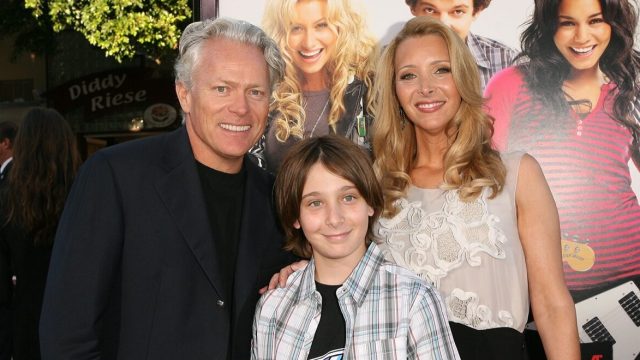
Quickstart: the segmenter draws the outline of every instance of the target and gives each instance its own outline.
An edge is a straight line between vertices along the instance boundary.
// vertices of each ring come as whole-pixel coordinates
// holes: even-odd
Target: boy
[[[382,211],[383,202],[382,191],[371,166],[370,157],[352,143],[338,135],[302,140],[288,153],[277,175],[275,189],[276,205],[287,240],[285,248],[302,257],[312,257],[308,265],[290,276],[287,286],[267,292],[258,303],[253,328],[252,359],[367,359],[392,357],[399,359],[429,358],[448,359],[459,359],[441,299],[437,292],[414,274],[407,270],[385,261],[382,252],[371,241],[371,226]]]

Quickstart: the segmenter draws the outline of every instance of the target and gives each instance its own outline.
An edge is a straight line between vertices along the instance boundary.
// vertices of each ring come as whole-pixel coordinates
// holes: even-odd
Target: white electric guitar
[[[580,342],[596,342],[611,341],[613,345],[613,357],[617,360],[631,360],[640,358],[640,291],[633,281],[629,281],[575,304]]]

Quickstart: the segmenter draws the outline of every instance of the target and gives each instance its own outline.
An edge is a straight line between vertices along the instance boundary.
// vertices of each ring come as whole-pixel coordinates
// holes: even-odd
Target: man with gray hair
[[[266,285],[270,276],[292,260],[282,250],[282,236],[277,228],[271,200],[272,178],[246,158],[245,154],[263,132],[269,108],[271,92],[282,77],[284,64],[276,45],[262,30],[246,22],[222,18],[193,23],[186,28],[181,39],[176,66],[176,91],[184,117],[184,126],[171,133],[111,147],[97,153],[88,160],[75,181],[59,225],[52,256],[40,326],[42,359],[249,359],[252,320],[260,286]]]

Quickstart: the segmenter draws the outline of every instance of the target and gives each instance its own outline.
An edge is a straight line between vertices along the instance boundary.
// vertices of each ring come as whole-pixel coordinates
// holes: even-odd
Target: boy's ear
[[[368,216],[373,216],[375,212],[373,208],[370,206],[368,206]]]

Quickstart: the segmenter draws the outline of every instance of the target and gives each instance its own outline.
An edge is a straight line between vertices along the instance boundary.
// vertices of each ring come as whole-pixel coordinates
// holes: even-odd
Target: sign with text
[[[143,129],[164,128],[175,124],[177,117],[177,101],[174,88],[174,83],[170,74],[161,74],[158,70],[137,68],[117,69],[89,75],[81,78],[75,79],[49,91],[45,95],[51,106],[55,108],[68,118],[77,132],[85,133],[131,131],[138,131]],[[144,124],[145,116],[148,121]]]

